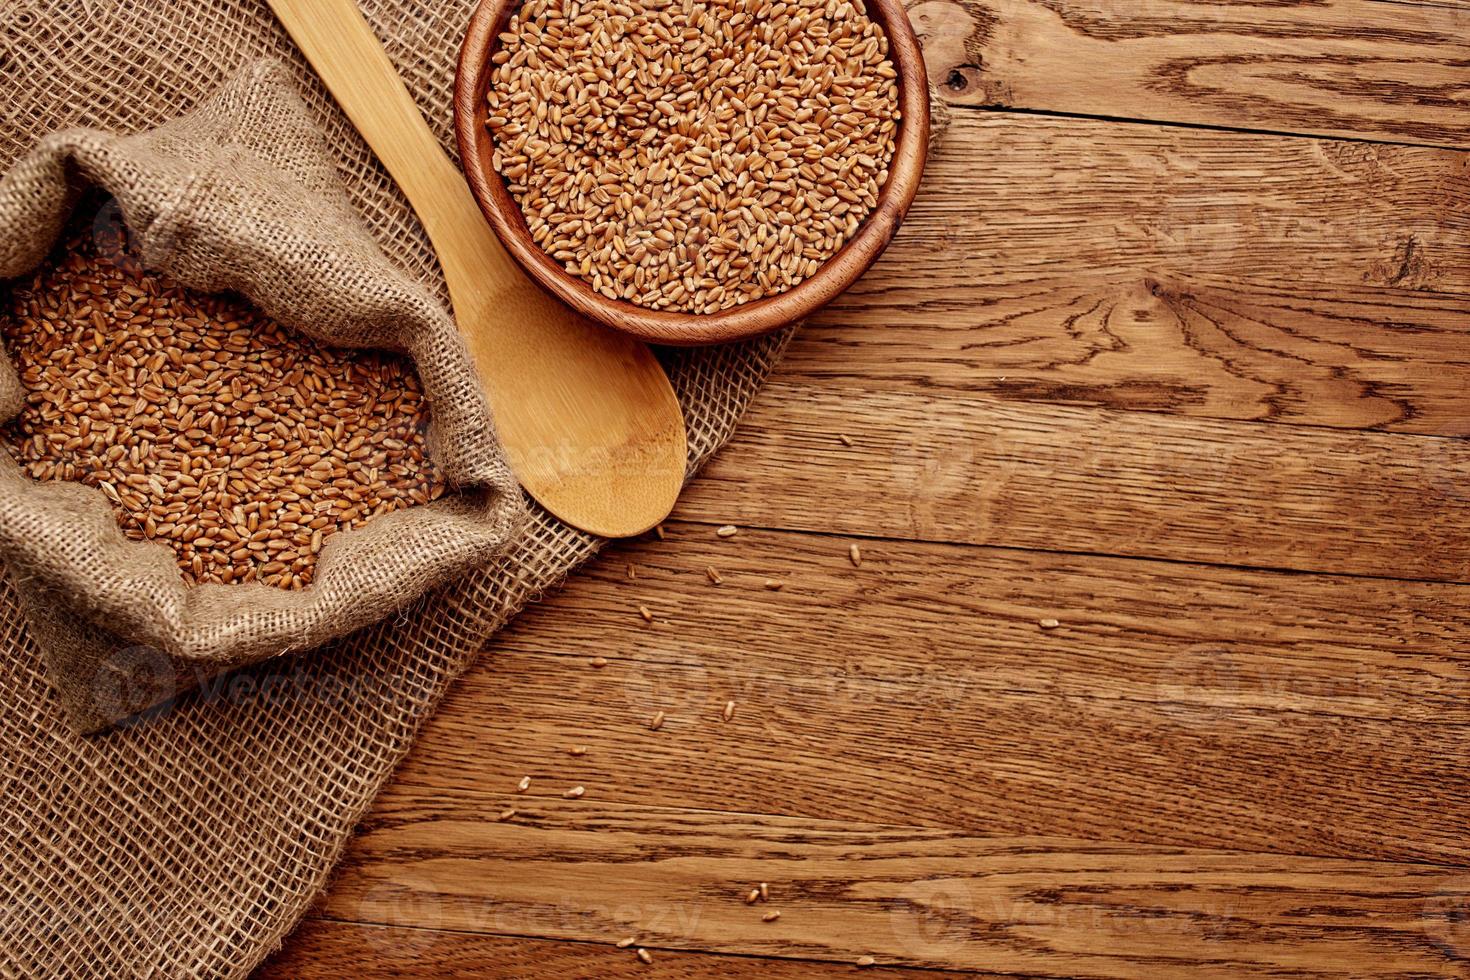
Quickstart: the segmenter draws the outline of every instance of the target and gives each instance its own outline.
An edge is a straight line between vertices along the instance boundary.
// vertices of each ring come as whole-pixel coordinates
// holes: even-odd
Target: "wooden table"
[[[454,691],[351,845],[333,888],[266,975],[297,978],[366,975],[813,977],[875,956],[874,976],[1435,976],[1463,974],[1470,959],[1470,360],[1470,1],[925,0],[911,9],[953,120],[908,225],[865,282],[802,332],[736,438],[687,493],[664,538],[620,545],[508,629]],[[627,935],[651,949],[651,967],[612,944]],[[770,902],[747,906],[746,891],[769,881]]]

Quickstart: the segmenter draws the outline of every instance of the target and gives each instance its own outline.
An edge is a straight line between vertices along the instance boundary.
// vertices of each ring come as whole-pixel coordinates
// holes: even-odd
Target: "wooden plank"
[[[796,341],[788,364],[794,378],[851,382],[866,387],[929,387],[986,392],[1000,398],[1151,410],[1209,418],[1254,419],[1459,436],[1470,432],[1463,401],[1470,365],[1470,153],[1061,119],[991,116],[958,111],[908,221],[882,261]]]
[[[1459,436],[1470,435],[1470,297],[1377,287],[1268,285],[1197,274],[1131,273],[1110,277],[1075,275],[998,284],[957,278],[936,295],[921,246],[901,239],[856,287],[804,328],[790,347],[781,371],[784,379],[911,391],[936,388],[1025,402],[1056,402],[1214,418],[1243,419]]]
[[[966,829],[972,833],[1062,836],[1321,856],[1452,863],[1470,862],[1470,731],[1461,725],[1412,723],[1249,708],[984,690],[977,676],[989,670],[984,647],[974,649],[973,666],[930,679],[903,677],[901,665],[877,663],[882,652],[828,647],[830,626],[818,619],[797,643],[830,653],[824,668],[794,661],[786,671],[745,664],[739,635],[715,659],[682,649],[677,631],[666,630],[655,640],[689,657],[681,664],[651,662],[627,650],[601,671],[562,655],[539,652],[530,628],[512,631],[497,645],[490,668],[463,679],[397,776],[398,785],[430,793],[507,792],[528,774],[539,792],[557,793],[582,784],[589,799]],[[738,702],[734,721],[719,721],[726,699]],[[666,712],[660,730],[650,729],[656,711]],[[578,744],[589,746],[584,757],[568,754]]]
[[[910,16],[923,39],[930,77],[948,100],[956,103],[1465,147],[1470,146],[1470,109],[1465,90],[1470,71],[1470,8],[1461,0],[1437,3],[1385,3],[1378,0],[1323,0],[1265,5],[1247,0],[1153,0],[1147,4],[1076,0],[1062,4],[1041,0],[920,0],[910,6]]]
[[[1203,420],[1147,413],[1011,403],[943,394],[919,395],[773,382],[758,399],[736,437],[685,493],[678,515],[710,522],[1315,571],[1454,581],[1470,580],[1470,555],[1463,546],[1470,529],[1470,444],[1458,439]],[[840,444],[838,433],[848,433],[854,446]]]
[[[400,927],[309,918],[291,938],[284,950],[255,974],[257,980],[334,980],[354,976],[436,980],[453,975],[481,978],[573,977],[622,978],[678,977],[690,980],[730,980],[747,977],[754,971],[773,980],[802,980],[831,976],[833,964],[780,958],[758,958],[658,949],[652,965],[640,963],[630,950],[616,950],[609,941],[591,942],[558,941],[436,930],[408,924]],[[880,967],[864,971],[863,978],[886,980],[970,980],[976,973]],[[386,906],[378,903],[372,910],[383,912]]]
[[[1470,295],[1470,154],[1461,151],[1116,123],[1094,120],[956,111],[943,140],[930,159],[922,189],[898,238],[908,248],[909,283],[925,283],[930,301],[947,304],[956,285],[1012,282],[1074,275],[1208,274],[1275,285],[1385,286]]]
[[[948,712],[1004,692],[1137,703],[1186,721],[1220,710],[1286,712],[1380,721],[1470,725],[1470,586],[1274,573],[1206,566],[895,541],[861,541],[861,567],[849,562],[850,537],[747,530],[731,542],[717,538],[707,525],[666,524],[666,540],[626,543],[586,569],[547,609],[513,631],[512,649],[584,658],[606,654],[621,668],[716,664],[735,656],[747,676],[835,676],[858,688],[907,683],[929,707]],[[652,628],[635,611],[641,604],[656,616]],[[785,584],[775,595],[762,584],[773,576]],[[723,578],[718,588],[705,577],[710,566]],[[1038,627],[1048,617],[1060,621],[1056,630]]]
[[[402,922],[406,915],[435,929],[514,931],[596,941],[635,932],[655,946],[850,962],[864,952],[886,963],[1070,977],[1432,976],[1462,965],[1458,915],[1470,900],[1470,876],[1455,868],[1159,848],[1066,840],[976,837],[945,831],[511,796],[415,794],[400,790],[387,795],[353,841],[325,909],[328,916]],[[751,907],[741,897],[757,881],[769,882],[771,901]],[[501,824],[490,814],[514,804],[517,816]],[[767,908],[782,912],[778,922],[761,921]]]

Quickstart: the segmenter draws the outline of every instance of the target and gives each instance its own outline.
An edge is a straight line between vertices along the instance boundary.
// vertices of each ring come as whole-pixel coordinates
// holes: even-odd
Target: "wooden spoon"
[[[681,411],[665,373],[645,344],[598,326],[542,291],[509,258],[486,223],[461,174],[444,153],[354,0],[267,0],[277,16],[415,209],[439,257],[459,326],[473,354],[509,463],[527,492],[556,517],[584,531],[607,537],[629,536],[647,530],[668,515],[683,484],[687,445]]]

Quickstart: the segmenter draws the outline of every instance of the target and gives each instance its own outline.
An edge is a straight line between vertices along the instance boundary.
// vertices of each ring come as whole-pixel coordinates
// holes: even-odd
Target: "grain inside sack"
[[[17,437],[0,456],[0,548],[48,674],[73,728],[95,731],[228,671],[288,653],[318,657],[321,645],[381,621],[503,553],[523,523],[524,501],[504,458],[471,355],[443,306],[421,281],[385,256],[343,186],[323,137],[275,62],[259,62],[183,118],[131,136],[73,128],[43,137],[0,178],[0,272],[21,322],[7,330],[0,366],[0,421]],[[116,200],[129,245],[111,269],[80,253],[48,269],[84,191]],[[80,251],[106,241],[98,222]]]
[[[812,275],[852,237],[875,206],[892,161],[899,118],[897,72],[888,58],[888,39],[857,0],[526,0],[502,33],[487,97],[496,168],[521,209],[536,244],[601,294],[652,309],[711,314],[786,290]]]
[[[236,297],[202,295],[144,268],[122,223],[94,219],[86,208],[51,261],[13,291],[0,311],[0,333],[28,392],[23,411],[0,431],[0,439],[33,479],[77,481],[106,493],[128,538],[168,544],[189,584],[251,582],[298,590],[311,582],[320,550],[331,535],[403,507],[427,503],[444,493],[443,478],[424,449],[429,413],[416,373],[406,359],[385,353],[325,347],[274,322]]]

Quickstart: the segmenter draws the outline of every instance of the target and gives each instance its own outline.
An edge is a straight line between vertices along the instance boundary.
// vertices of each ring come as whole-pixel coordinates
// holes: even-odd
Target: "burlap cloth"
[[[273,318],[326,345],[394,350],[412,358],[433,412],[427,443],[450,490],[437,501],[383,515],[325,541],[311,589],[288,591],[258,583],[186,585],[168,546],[125,539],[104,492],[74,482],[29,480],[8,454],[0,453],[0,551],[61,701],[76,729],[93,732],[229,670],[294,651],[309,650],[381,620],[439,585],[485,565],[507,546],[524,513],[521,494],[503,457],[469,351],[448,314],[431,293],[386,258],[349,204],[325,145],[278,60],[253,60],[199,106],[155,129],[128,136],[75,128],[48,135],[0,180],[0,280],[31,273],[63,229],[85,182],[114,196],[144,264],[195,290],[242,293]],[[19,411],[25,392],[11,363],[0,358],[0,418]]]
[[[9,585],[0,585],[0,805],[0,977],[235,976],[247,974],[282,941],[321,890],[350,833],[452,681],[514,613],[594,554],[601,543],[532,508],[525,532],[490,566],[429,594],[398,615],[321,649],[271,660],[205,684],[135,724],[90,737],[73,734]],[[122,133],[147,130],[192,108],[254,58],[280,58],[326,141],[353,206],[389,259],[447,307],[448,299],[427,241],[412,213],[260,0],[3,0],[0,4],[0,171],[7,170],[45,134],[77,125]],[[726,440],[790,337],[787,332],[744,344],[662,354],[684,410],[691,473]],[[452,151],[450,104],[454,59],[473,0],[357,0],[445,146]]]

